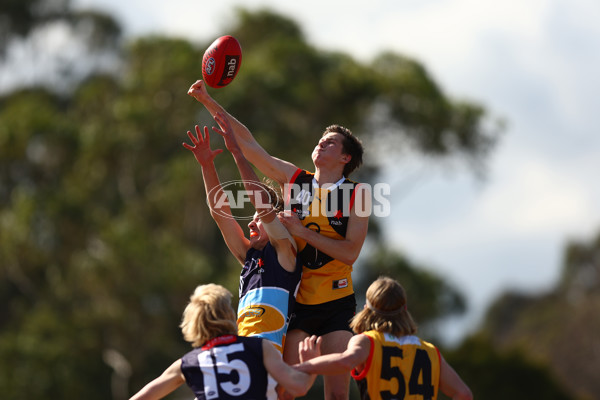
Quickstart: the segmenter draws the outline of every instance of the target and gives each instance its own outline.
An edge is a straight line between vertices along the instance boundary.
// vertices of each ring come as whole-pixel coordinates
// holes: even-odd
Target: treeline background
[[[0,391],[5,399],[55,398],[126,399],[190,348],[183,340],[178,327],[183,309],[196,284],[219,282],[236,294],[240,267],[227,250],[219,232],[208,213],[198,165],[181,144],[194,124],[213,125],[210,115],[185,92],[200,75],[200,59],[213,38],[197,43],[181,38],[154,35],[125,40],[114,17],[93,10],[75,11],[67,0],[7,0],[0,5],[0,61],[6,64],[9,47],[17,45],[31,53],[35,64],[17,66],[28,70],[29,79],[13,85],[0,95],[0,359]],[[240,40],[244,53],[241,72],[226,90],[213,90],[210,94],[250,128],[260,143],[271,153],[311,170],[310,154],[324,127],[335,122],[349,127],[367,144],[367,161],[353,179],[374,183],[378,180],[378,156],[409,152],[431,162],[451,158],[468,165],[475,178],[485,180],[486,162],[505,130],[480,103],[457,100],[442,91],[420,62],[400,54],[383,53],[368,63],[358,62],[349,54],[321,50],[309,44],[296,20],[269,10],[237,9],[235,27],[227,32]],[[410,249],[400,250],[383,246],[377,220],[372,218],[366,245],[355,267],[355,284],[360,302],[368,284],[382,273],[394,277],[405,286],[422,337],[441,345],[443,354],[472,388],[476,399],[596,399],[600,390],[597,373],[600,368],[600,235],[581,242],[564,243],[563,275],[556,286],[541,295],[507,291],[492,304],[479,328],[453,348],[445,348],[438,320],[465,312],[466,302],[460,287],[410,259]],[[225,153],[217,157],[217,168],[223,181],[239,177],[231,158]],[[71,37],[69,47],[47,50],[44,39],[59,30]],[[319,381],[306,399],[323,398]],[[190,392],[184,387],[168,398],[189,398]]]

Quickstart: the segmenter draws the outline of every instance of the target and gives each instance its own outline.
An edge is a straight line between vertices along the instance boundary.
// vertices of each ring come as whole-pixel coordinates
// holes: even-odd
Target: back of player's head
[[[326,135],[329,133],[340,133],[344,138],[342,141],[343,153],[351,156],[350,161],[344,166],[343,175],[347,177],[362,164],[362,160],[364,151],[362,143],[349,129],[342,126],[334,124],[327,127],[322,136]]]
[[[269,195],[270,203],[273,208],[276,212],[280,212],[284,210],[284,203],[279,189],[275,182],[267,178],[264,178],[262,183],[262,187],[266,190]]]
[[[191,343],[193,347],[200,347],[207,341],[216,337],[227,334],[237,334],[236,321],[236,315],[231,305],[231,299],[232,295],[227,289],[220,285],[213,284],[199,285],[190,297],[190,300],[183,313],[183,317],[180,326],[185,340]]]
[[[366,303],[365,308],[354,317],[351,322],[351,327],[356,333],[360,333],[370,330],[374,330],[391,334],[395,336],[399,336],[415,334],[417,330],[416,324],[407,309],[407,301],[406,294],[402,286],[394,279],[387,277],[380,277],[369,286],[366,295]]]

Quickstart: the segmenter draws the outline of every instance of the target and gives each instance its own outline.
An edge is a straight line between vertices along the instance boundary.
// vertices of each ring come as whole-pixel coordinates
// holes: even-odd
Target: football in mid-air
[[[231,83],[237,74],[241,66],[242,56],[241,47],[238,41],[233,36],[226,35],[218,38],[208,47],[204,54],[202,62],[202,71],[204,82],[209,86],[215,88],[221,88]]]

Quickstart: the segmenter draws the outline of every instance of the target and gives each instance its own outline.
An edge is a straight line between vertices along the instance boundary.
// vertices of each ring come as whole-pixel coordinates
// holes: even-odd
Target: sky
[[[486,308],[499,294],[508,289],[538,293],[551,289],[560,275],[564,246],[570,240],[589,241],[600,229],[600,95],[600,3],[596,0],[504,0],[412,0],[328,1],[222,0],[215,2],[180,0],[73,0],[76,7],[93,7],[107,11],[121,22],[127,36],[137,36],[152,33],[180,36],[206,43],[225,31],[234,20],[233,6],[241,5],[251,10],[264,6],[291,18],[300,25],[310,43],[321,49],[342,51],[361,61],[368,61],[381,51],[389,50],[412,57],[422,63],[448,96],[481,104],[495,117],[505,119],[507,127],[488,163],[486,181],[479,181],[465,168],[448,168],[409,158],[390,161],[382,180],[392,182],[392,215],[382,221],[388,244],[404,252],[414,261],[436,271],[465,293],[470,311],[463,317],[448,323],[445,332],[449,342],[456,340],[476,326]]]

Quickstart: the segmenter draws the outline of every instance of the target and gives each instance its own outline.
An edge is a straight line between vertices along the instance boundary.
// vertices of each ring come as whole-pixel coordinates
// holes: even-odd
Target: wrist
[[[203,161],[198,160],[199,163],[202,169],[209,169],[214,165],[212,161],[205,160],[201,160]]]
[[[303,223],[293,224],[289,229],[290,233],[295,237],[299,238],[305,241],[308,241],[308,236],[312,231],[308,228],[307,228],[301,224]]]
[[[238,160],[243,158],[243,154],[240,148],[239,147],[235,147],[231,149],[230,148],[230,152],[235,159]]]

